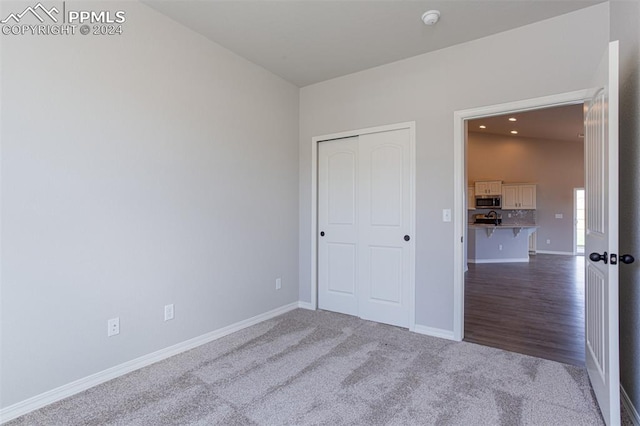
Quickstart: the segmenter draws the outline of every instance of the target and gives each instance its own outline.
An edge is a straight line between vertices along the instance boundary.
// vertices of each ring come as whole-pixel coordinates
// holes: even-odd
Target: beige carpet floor
[[[318,311],[296,310],[108,382],[12,421],[8,425],[532,425],[603,425],[602,420],[585,372],[582,368],[463,342],[459,343],[426,336],[340,314]]]

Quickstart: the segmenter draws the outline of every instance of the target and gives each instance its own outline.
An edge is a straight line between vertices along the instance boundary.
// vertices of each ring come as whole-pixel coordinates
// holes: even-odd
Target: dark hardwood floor
[[[530,263],[470,264],[465,277],[465,341],[471,342],[570,364],[584,366],[584,256],[538,255],[530,257]]]

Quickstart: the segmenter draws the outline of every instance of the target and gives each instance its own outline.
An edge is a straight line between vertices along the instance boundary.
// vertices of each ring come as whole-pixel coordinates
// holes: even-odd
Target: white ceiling
[[[515,139],[520,138],[547,139],[549,140],[579,142],[583,144],[584,138],[577,135],[584,133],[583,114],[583,104],[577,104],[536,110],[513,114],[502,115],[468,121],[468,131],[473,132],[508,136]],[[519,133],[515,136],[509,132],[515,130]],[[516,122],[508,121],[511,117],[515,118]],[[480,129],[479,125],[484,125],[487,129]]]
[[[605,0],[451,0],[430,1],[424,0],[290,0],[286,1],[256,0],[201,1],[195,0],[145,0],[144,3],[243,57],[265,68],[300,87],[501,32],[600,3]],[[440,23],[430,28],[421,22],[422,13],[431,9],[441,10]]]

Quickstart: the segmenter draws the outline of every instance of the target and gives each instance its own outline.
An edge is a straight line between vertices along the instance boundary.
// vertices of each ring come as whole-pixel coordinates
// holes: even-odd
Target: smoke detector
[[[440,11],[436,10],[429,10],[422,15],[422,20],[424,24],[429,26],[433,25],[437,23],[440,17]]]

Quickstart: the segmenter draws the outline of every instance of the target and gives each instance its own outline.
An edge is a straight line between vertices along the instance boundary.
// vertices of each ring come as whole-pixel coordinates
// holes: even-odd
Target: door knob
[[[605,250],[604,254],[600,254],[596,252],[591,253],[589,256],[590,260],[592,260],[594,262],[603,261],[606,265],[608,262],[608,255],[606,251]]]
[[[321,237],[325,236],[325,232],[323,231],[321,231],[320,234]]]
[[[625,255],[620,255],[619,259],[621,263],[629,264],[633,263],[635,260],[633,256],[628,254],[623,254]]]
[[[410,236],[409,235],[405,235],[404,238],[405,241],[409,241],[410,240]]]

